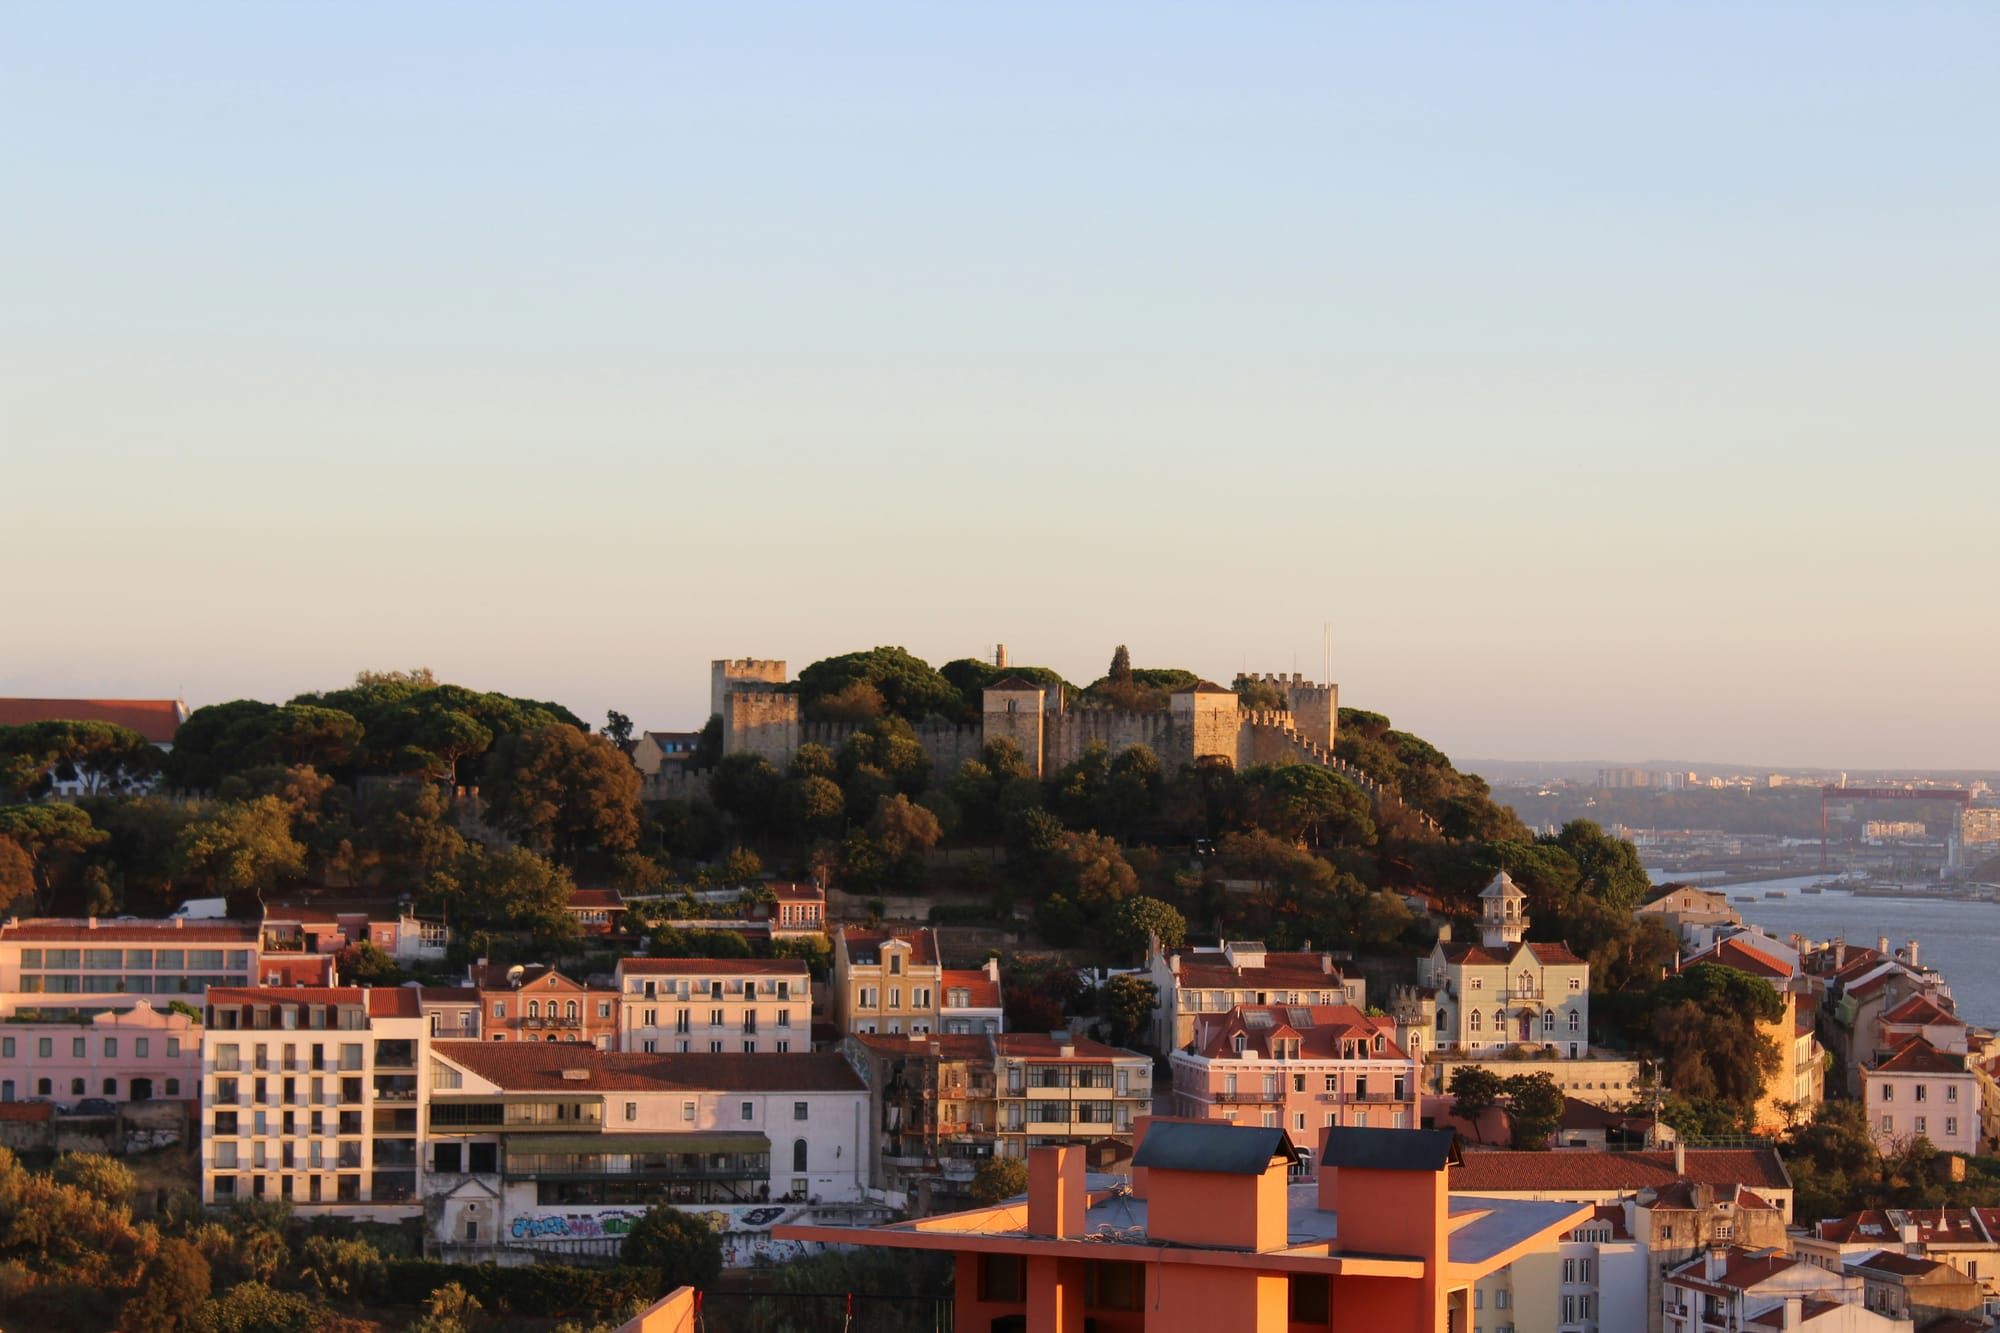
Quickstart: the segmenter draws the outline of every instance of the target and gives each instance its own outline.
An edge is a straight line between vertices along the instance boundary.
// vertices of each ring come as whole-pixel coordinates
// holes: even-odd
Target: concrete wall
[[[711,715],[721,715],[724,710],[724,696],[733,689],[748,690],[760,688],[767,689],[785,682],[787,678],[786,662],[782,660],[743,658],[712,661]]]

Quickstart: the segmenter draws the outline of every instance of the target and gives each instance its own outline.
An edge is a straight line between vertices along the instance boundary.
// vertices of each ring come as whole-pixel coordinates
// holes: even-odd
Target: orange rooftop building
[[[1439,1131],[1336,1128],[1326,1132],[1318,1181],[1294,1183],[1290,1173],[1299,1156],[1284,1129],[1153,1118],[1141,1123],[1131,1183],[1095,1188],[1085,1177],[1083,1148],[1049,1147],[1031,1150],[1028,1195],[991,1207],[879,1227],[779,1226],[772,1234],[782,1239],[945,1251],[957,1255],[955,1327],[962,1333],[1151,1333],[1189,1329],[1218,1333],[1438,1333],[1471,1328],[1470,1291],[1477,1280],[1530,1253],[1554,1247],[1564,1233],[1593,1216],[1587,1205],[1453,1197],[1446,1188],[1453,1136]]]

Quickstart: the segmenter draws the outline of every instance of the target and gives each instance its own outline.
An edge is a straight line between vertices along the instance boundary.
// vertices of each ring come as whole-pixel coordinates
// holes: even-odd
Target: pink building
[[[68,1107],[85,1098],[119,1102],[194,1096],[200,1085],[202,1024],[187,1014],[156,1009],[142,999],[129,1009],[100,1011],[87,1021],[10,1022],[0,1027],[0,1103],[45,1098]]]
[[[1394,1019],[1371,1017],[1349,1005],[1238,1006],[1225,1014],[1197,1017],[1193,1039],[1171,1056],[1175,1115],[1255,1126],[1284,1128],[1297,1140],[1316,1141],[1328,1127],[1416,1128],[1417,1062],[1397,1045]]]

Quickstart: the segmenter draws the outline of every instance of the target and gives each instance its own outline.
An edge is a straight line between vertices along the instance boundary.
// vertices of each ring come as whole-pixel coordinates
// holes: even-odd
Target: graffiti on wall
[[[725,1262],[751,1263],[758,1254],[777,1258],[790,1243],[771,1241],[768,1229],[804,1210],[796,1206],[757,1205],[744,1207],[688,1208],[682,1210],[702,1220],[724,1238]],[[621,1208],[525,1213],[513,1217],[508,1233],[512,1240],[526,1243],[623,1238],[644,1213],[643,1209]],[[739,1262],[728,1257],[739,1249],[744,1256]]]

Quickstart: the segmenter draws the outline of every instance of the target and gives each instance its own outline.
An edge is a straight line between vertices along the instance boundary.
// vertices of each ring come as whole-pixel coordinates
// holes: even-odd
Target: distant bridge
[[[1851,800],[1905,801],[1909,802],[1948,801],[1968,810],[1973,803],[1973,792],[1961,789],[1893,787],[1854,787],[1830,785],[1822,787],[1821,806],[1821,869],[1828,869],[1828,805]]]

